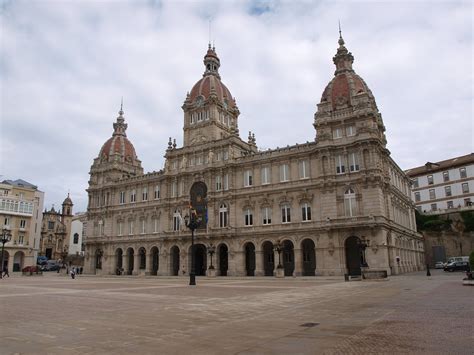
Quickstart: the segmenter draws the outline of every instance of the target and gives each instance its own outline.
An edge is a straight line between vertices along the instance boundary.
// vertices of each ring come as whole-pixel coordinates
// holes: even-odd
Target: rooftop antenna
[[[119,115],[122,116],[124,112],[123,111],[123,95],[121,99],[121,104],[120,108]]]

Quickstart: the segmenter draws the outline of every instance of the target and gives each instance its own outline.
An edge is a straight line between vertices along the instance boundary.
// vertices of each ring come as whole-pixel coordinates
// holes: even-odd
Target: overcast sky
[[[36,185],[45,193],[45,207],[61,205],[69,190],[75,206],[73,212],[85,211],[87,202],[88,171],[103,144],[111,135],[123,95],[128,135],[146,172],[163,168],[163,158],[169,135],[182,144],[183,113],[181,108],[187,93],[204,72],[203,59],[209,40],[209,18],[212,22],[211,37],[221,61],[220,75],[236,100],[241,113],[239,123],[241,137],[245,140],[249,130],[255,132],[259,148],[266,149],[314,140],[313,116],[326,84],[333,78],[335,68],[332,60],[337,48],[339,19],[347,48],[354,54],[354,69],[364,79],[374,94],[387,130],[388,147],[395,161],[404,169],[473,152],[473,6],[471,1],[190,1],[16,1],[0,0],[0,80],[1,88],[0,115],[0,179],[23,179]]]

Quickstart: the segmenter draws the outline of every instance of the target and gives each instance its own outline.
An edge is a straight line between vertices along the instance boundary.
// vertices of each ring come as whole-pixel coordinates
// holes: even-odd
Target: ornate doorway
[[[180,251],[178,247],[177,246],[173,246],[171,249],[170,254],[171,258],[171,275],[173,276],[177,276],[179,275],[180,263]]]
[[[115,255],[116,257],[116,269],[120,270],[122,269],[123,257],[123,252],[121,248],[118,248],[116,251]]]
[[[157,247],[153,247],[151,250],[152,262],[151,275],[157,275],[159,267],[159,251]]]
[[[305,239],[302,243],[302,249],[303,271],[303,276],[315,276],[316,262],[315,250],[315,246],[314,242],[310,239]]]
[[[283,263],[285,276],[293,276],[294,268],[295,270],[294,257],[294,246],[292,242],[286,239],[283,243]]]
[[[363,259],[362,251],[360,247],[360,243],[361,243],[359,238],[354,236],[350,236],[352,237],[347,238],[345,242],[346,266],[349,275],[353,276],[357,276],[361,275],[361,266]]]
[[[264,275],[267,276],[273,276],[274,270],[274,256],[273,245],[274,244],[269,241],[268,241],[264,243],[262,247],[263,247]]]
[[[220,276],[227,276],[228,266],[228,249],[226,245],[222,243],[219,247],[218,251],[219,255],[219,264]]]
[[[127,251],[127,260],[128,258],[127,273],[128,275],[132,275],[134,268],[134,252],[133,248],[129,248]]]
[[[196,244],[194,245],[195,249],[195,275],[198,276],[204,276],[206,275],[207,265],[207,251],[206,247],[202,244]],[[192,251],[190,246],[189,253],[189,270],[191,270],[191,253]]]
[[[255,248],[254,244],[248,242],[245,246],[245,259],[246,275],[249,276],[255,276],[255,270],[256,266],[255,259]]]

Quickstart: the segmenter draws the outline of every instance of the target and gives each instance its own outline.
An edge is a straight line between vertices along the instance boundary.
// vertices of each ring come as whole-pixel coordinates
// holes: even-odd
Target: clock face
[[[196,105],[199,107],[203,105],[203,101],[204,101],[202,96],[198,96],[196,99]]]

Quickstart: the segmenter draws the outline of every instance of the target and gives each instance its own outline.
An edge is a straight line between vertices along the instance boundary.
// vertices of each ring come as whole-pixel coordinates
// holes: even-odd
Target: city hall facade
[[[424,264],[423,239],[417,232],[409,179],[393,160],[386,146],[385,128],[372,93],[364,81],[352,68],[353,57],[340,36],[337,52],[333,59],[336,69],[334,77],[325,88],[314,116],[315,141],[271,150],[258,151],[254,134],[249,134],[247,141],[241,139],[238,127],[239,109],[228,88],[223,84],[219,73],[220,61],[214,48],[210,45],[204,58],[205,72],[186,97],[182,108],[184,112],[184,133],[183,146],[179,147],[170,139],[165,156],[165,168],[157,172],[144,173],[132,143],[126,137],[127,125],[121,108],[111,137],[102,147],[90,170],[85,248],[85,272],[106,275],[121,273],[132,275],[189,275],[191,268],[191,232],[184,223],[192,205],[202,221],[195,233],[195,263],[197,275],[237,276],[274,276],[281,273],[287,276],[359,275],[366,270],[382,271],[390,275],[422,269]]]

